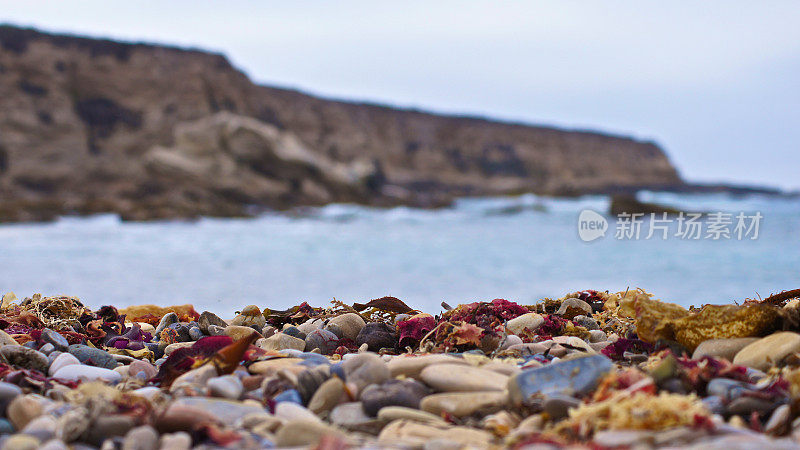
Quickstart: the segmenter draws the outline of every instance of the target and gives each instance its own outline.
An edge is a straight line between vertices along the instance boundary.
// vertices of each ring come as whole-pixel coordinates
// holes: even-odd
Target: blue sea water
[[[315,306],[326,305],[334,298],[351,303],[392,294],[416,308],[436,313],[442,300],[450,304],[504,298],[526,304],[578,290],[591,289],[618,291],[640,286],[662,300],[683,304],[726,303],[800,287],[800,200],[754,196],[739,198],[722,195],[686,196],[647,192],[639,198],[697,211],[762,214],[758,239],[683,240],[675,237],[646,239],[648,222],[643,223],[640,240],[615,239],[616,218],[610,217],[607,236],[587,243],[578,238],[578,212],[587,208],[601,212],[608,210],[607,198],[552,199],[533,196],[460,200],[453,208],[433,211],[406,208],[374,209],[350,205],[332,205],[291,215],[272,214],[253,219],[204,219],[192,222],[123,223],[114,216],[61,219],[51,224],[0,224],[0,291],[13,291],[21,298],[35,293],[76,295],[89,306],[153,303],[163,305],[193,303],[197,309],[229,314],[248,303],[280,309],[306,301]]]

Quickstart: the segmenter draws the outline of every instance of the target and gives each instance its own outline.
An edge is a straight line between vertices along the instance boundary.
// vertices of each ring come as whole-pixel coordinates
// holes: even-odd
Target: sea
[[[122,222],[117,216],[64,217],[52,223],[0,224],[0,290],[14,293],[21,299],[33,294],[78,296],[87,306],[148,304],[167,305],[192,303],[198,311],[209,310],[228,317],[247,304],[281,310],[306,301],[313,306],[327,306],[334,299],[350,303],[395,295],[414,308],[433,313],[440,312],[442,301],[450,305],[502,298],[525,304],[586,289],[616,292],[640,288],[663,300],[686,306],[738,302],[800,287],[800,199],[773,196],[683,195],[645,191],[639,198],[702,214],[683,218],[609,216],[609,198],[596,196],[568,199],[533,196],[459,199],[450,209],[424,210],[402,207],[381,210],[343,203],[245,219],[206,218],[194,221]],[[579,218],[588,215],[607,223],[586,236],[580,229]]]

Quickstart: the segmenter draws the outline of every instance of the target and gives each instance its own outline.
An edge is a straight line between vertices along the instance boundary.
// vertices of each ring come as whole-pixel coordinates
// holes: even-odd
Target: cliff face
[[[200,51],[45,34],[32,30],[1,26],[0,31],[0,220],[44,219],[62,213],[116,212],[133,219],[246,214],[254,207],[283,208],[298,205],[345,201],[379,205],[400,204],[438,205],[453,195],[478,195],[523,192],[568,194],[645,186],[679,186],[683,182],[660,148],[652,143],[594,133],[568,131],[321,99],[293,91],[255,85],[221,55]]]

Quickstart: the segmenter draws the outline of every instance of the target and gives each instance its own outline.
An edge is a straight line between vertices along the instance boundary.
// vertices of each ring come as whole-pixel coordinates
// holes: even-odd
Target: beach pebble
[[[159,442],[159,450],[190,450],[192,447],[192,438],[187,432],[176,432],[161,435]]]
[[[275,437],[275,445],[282,447],[291,447],[310,446],[318,443],[323,436],[328,436],[338,438],[346,442],[348,437],[340,430],[330,425],[317,421],[304,421],[291,421],[287,423],[279,429]]]
[[[57,332],[50,329],[46,328],[42,330],[41,339],[45,342],[51,344],[56,350],[61,351],[67,351],[69,345],[65,337]]]
[[[154,331],[154,334],[157,336],[169,326],[179,322],[179,319],[176,313],[172,312],[169,312],[162,317],[159,322]]]
[[[440,416],[422,410],[398,406],[387,406],[380,410],[377,417],[382,421],[389,422],[402,419],[424,423],[446,425],[446,423]]]
[[[186,387],[193,388],[204,387],[209,379],[217,376],[217,370],[212,364],[207,364],[197,368],[192,369],[177,377],[172,383],[170,387],[170,392],[176,392]]]
[[[345,399],[345,388],[344,383],[339,377],[332,377],[323,382],[312,396],[308,404],[308,409],[312,412],[318,415],[329,411],[335,406],[340,403]]]
[[[23,429],[29,422],[42,414],[44,407],[44,398],[29,394],[18,396],[7,405],[6,416],[17,431]]]
[[[55,348],[52,344],[48,343],[45,343],[47,344],[42,345],[39,349],[40,352],[48,356],[49,356],[49,354],[57,350]]]
[[[766,371],[771,367],[780,363],[786,356],[800,351],[800,334],[792,332],[778,332],[760,339],[746,346],[736,354],[733,360],[734,364],[741,365],[754,368],[759,370]]]
[[[251,327],[245,326],[229,325],[225,330],[225,335],[229,336],[235,341],[245,338],[253,334],[257,334],[260,338],[260,333]]]
[[[531,332],[535,331],[537,328],[543,324],[544,318],[540,314],[534,313],[526,313],[508,321],[506,325],[507,331],[516,335],[520,334],[526,331]]]
[[[427,448],[432,445],[442,445],[446,448],[491,448],[490,443],[493,439],[491,433],[467,427],[429,424],[402,419],[393,421],[384,427],[378,437],[379,443],[391,447],[398,447]]]
[[[580,405],[580,400],[570,396],[558,394],[551,394],[546,397],[542,405],[543,409],[549,416],[552,420],[560,420],[568,416],[569,409],[576,408]]]
[[[277,358],[269,360],[259,361],[252,364],[248,367],[248,371],[252,374],[270,376],[274,375],[280,371],[286,369],[295,373],[298,374],[307,369],[307,368],[298,364],[304,361],[299,358]]]
[[[509,377],[505,375],[489,370],[468,366],[464,366],[456,364],[435,364],[423,369],[420,375],[420,379],[437,391],[442,392],[498,391],[505,390]]]
[[[598,343],[603,342],[607,340],[607,336],[605,332],[601,330],[597,329],[598,330],[589,330],[589,343]],[[596,351],[598,350],[594,347],[591,347]]]
[[[591,317],[584,315],[579,315],[572,318],[572,322],[576,325],[581,326],[591,331],[594,330],[599,330],[599,326],[595,319]]]
[[[261,339],[257,342],[257,346],[265,350],[271,350],[276,351],[288,349],[293,349],[301,351],[305,349],[306,344],[304,340],[281,332],[267,338]]]
[[[226,322],[215,314],[209,311],[204,311],[200,316],[198,320],[198,325],[201,331],[209,335],[209,326],[213,325],[219,327],[224,328],[228,326]]]
[[[343,337],[351,340],[356,341],[359,333],[366,325],[366,323],[360,315],[355,313],[346,313],[337,316],[329,320],[328,325],[335,325],[341,330]]]
[[[330,354],[339,346],[339,338],[332,332],[322,329],[317,329],[308,334],[305,339],[305,345],[304,349],[308,352],[315,349],[319,349],[322,354]]]
[[[205,335],[202,330],[198,327],[194,326],[196,327],[190,327],[189,330],[189,334],[190,338],[192,341],[196,341],[203,338]]]
[[[201,410],[211,414],[221,422],[231,424],[244,417],[249,414],[266,412],[261,404],[256,404],[251,401],[242,401],[244,402],[230,400],[204,397],[183,397],[177,399],[172,403],[171,407],[175,407],[195,409]]]
[[[379,322],[373,322],[365,325],[358,334],[356,340],[357,345],[367,344],[369,350],[373,352],[377,352],[384,348],[395,348],[397,344],[397,335],[395,329],[391,326],[385,323]]]
[[[380,431],[387,421],[366,414],[360,402],[350,402],[338,405],[330,412],[329,419],[331,423],[348,431],[359,432],[375,435]]]
[[[394,356],[388,364],[389,371],[392,377],[403,376],[411,378],[418,378],[423,369],[431,365],[445,363],[453,364],[468,365],[468,362],[462,358],[449,355],[439,354],[430,354],[432,355],[408,356]]]
[[[275,407],[275,416],[288,422],[293,421],[320,421],[317,415],[316,415],[303,406],[292,402],[280,402]]]
[[[231,321],[230,325],[239,326],[246,326],[250,327],[255,326],[259,329],[263,328],[266,324],[266,320],[257,306],[253,305],[248,305],[243,308],[240,314],[239,314]]]
[[[519,336],[511,334],[502,339],[497,349],[500,351],[505,350],[515,345],[519,345],[523,344],[523,340]]]
[[[2,330],[0,330],[0,346],[11,345],[19,345],[17,341],[10,335],[6,332]]]
[[[305,340],[306,336],[307,337],[306,333],[302,332],[299,328],[292,326],[290,326],[283,329],[282,333],[300,339]],[[315,330],[310,330],[313,331]]]
[[[561,304],[556,313],[557,315],[562,316],[567,319],[571,319],[577,316],[582,315],[587,316],[592,314],[592,307],[585,301],[575,298],[566,298]]]
[[[526,403],[533,396],[540,393],[548,394],[555,393],[580,396],[587,393],[596,387],[602,377],[615,367],[610,359],[602,355],[592,355],[564,362],[552,363],[542,367],[524,370],[508,380],[508,390],[513,403],[519,405]]]
[[[306,335],[322,327],[324,323],[324,321],[320,319],[308,319],[303,323],[296,326],[297,327],[287,324],[284,329],[291,328],[295,328],[302,333]]]
[[[373,353],[363,353],[357,354],[343,362],[342,366],[346,375],[346,381],[353,384],[358,387],[359,392],[368,386],[374,384],[379,384],[389,379],[390,373],[386,363],[380,357]]]
[[[729,339],[715,339],[703,341],[695,350],[692,355],[692,359],[699,359],[705,356],[724,359],[732,361],[737,353],[747,346],[759,340],[759,338],[733,338]]]
[[[363,408],[365,413],[370,416],[375,417],[382,408],[389,406],[400,406],[418,409],[421,401],[424,397],[431,394],[430,388],[415,380],[405,380],[391,379],[381,384],[373,384],[366,387],[361,393],[359,398],[363,404]]]
[[[226,376],[215,377],[208,380],[206,385],[209,390],[209,392],[212,396],[235,400],[238,400],[244,392],[244,387],[240,378],[234,375],[224,375]]]
[[[68,446],[61,440],[56,438],[53,438],[42,444],[39,448],[39,450],[70,450]]]
[[[42,415],[31,420],[21,431],[21,433],[27,434],[35,437],[43,442],[47,441],[55,437],[57,429],[57,419],[50,415]]]
[[[23,393],[22,389],[16,385],[9,383],[0,381],[0,415],[5,414],[7,408],[10,403],[19,396]]]
[[[76,357],[81,363],[113,370],[118,364],[110,354],[106,351],[81,344],[74,344],[69,346],[68,351]]]
[[[47,373],[48,366],[49,362],[47,356],[36,350],[20,345],[5,345],[0,348],[0,359],[12,365],[26,369],[35,370],[43,373]]]
[[[479,411],[486,413],[496,412],[507,404],[508,398],[506,392],[490,391],[485,392],[454,392],[433,394],[426,397],[420,402],[420,409],[433,414],[440,415],[443,413],[447,413],[457,417],[462,417],[472,415]]]
[[[164,355],[168,357],[173,352],[178,349],[181,348],[186,348],[190,347],[195,343],[193,342],[179,342],[167,345],[164,349]]]
[[[2,450],[36,450],[40,448],[41,441],[34,436],[23,434],[15,434],[8,437],[2,444]]]
[[[144,425],[131,429],[125,436],[122,445],[122,450],[157,450],[159,443],[159,434],[154,428],[148,425]]]
[[[90,381],[97,380],[101,380],[109,382],[117,382],[121,380],[122,376],[116,371],[99,367],[90,366],[79,364],[71,364],[62,367],[55,372],[53,377],[65,380],[71,380],[75,381],[80,380],[86,380]]]
[[[112,415],[104,415],[95,419],[85,435],[84,440],[88,443],[95,445],[99,445],[107,439],[118,436],[123,437],[136,425],[134,419],[128,416],[120,414],[114,414]]]
[[[157,369],[152,364],[145,360],[134,360],[129,366],[128,372],[129,376],[136,376],[140,373],[144,373],[143,377],[145,380],[149,380],[154,377],[157,373]]]

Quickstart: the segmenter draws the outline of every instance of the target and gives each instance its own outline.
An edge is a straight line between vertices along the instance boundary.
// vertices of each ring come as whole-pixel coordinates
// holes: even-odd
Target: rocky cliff
[[[453,195],[482,195],[529,192],[559,195],[683,184],[677,172],[657,144],[596,133],[572,131],[322,99],[295,91],[255,85],[221,55],[194,50],[57,35],[0,25],[0,220],[40,220],[67,213],[116,212],[128,219],[214,215],[246,215],[261,208],[283,208],[343,201],[379,205],[406,204],[434,206],[446,203]]]

